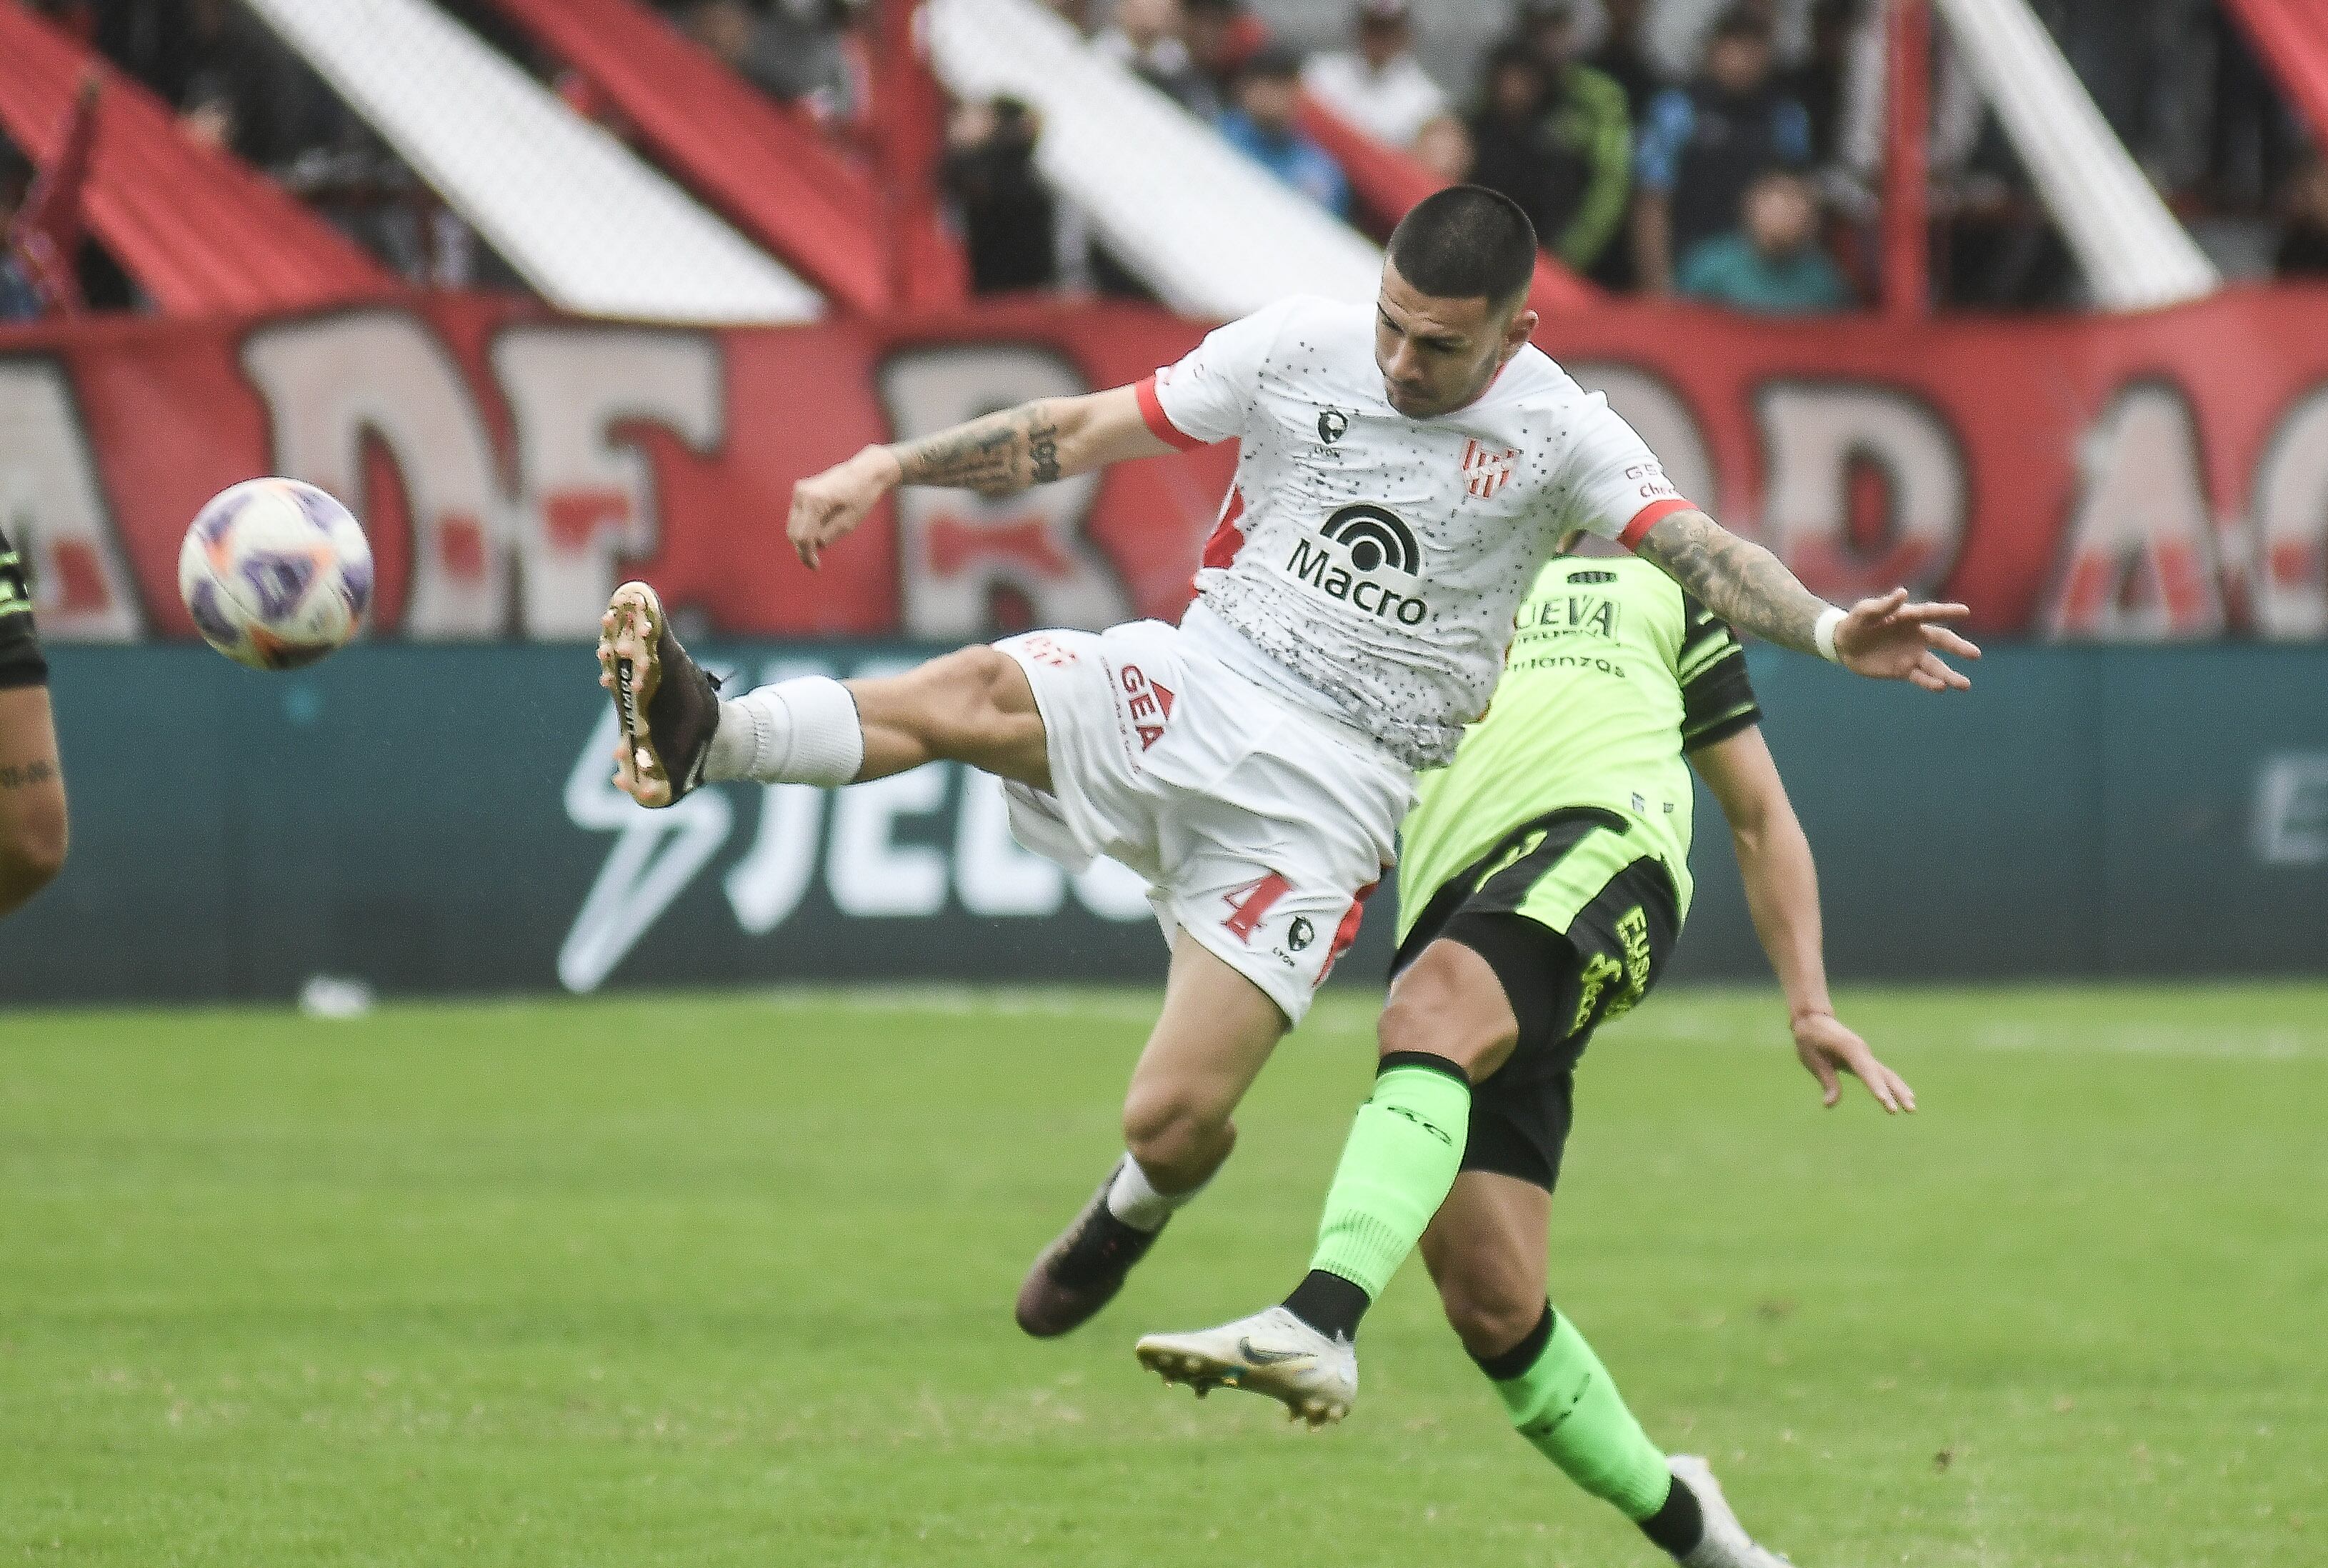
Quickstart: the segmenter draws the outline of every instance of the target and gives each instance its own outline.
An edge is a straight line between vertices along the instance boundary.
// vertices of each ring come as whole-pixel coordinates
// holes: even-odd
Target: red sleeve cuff
[[[1628,550],[1637,550],[1643,538],[1658,521],[1677,512],[1695,509],[1695,503],[1685,499],[1676,498],[1656,502],[1645,507],[1633,517],[1618,537],[1618,542]]]
[[[1152,375],[1137,383],[1135,390],[1138,404],[1144,421],[1153,435],[1173,447],[1185,451],[1206,445],[1201,439],[1187,435],[1172,424],[1163,409],[1156,390],[1156,378]]]

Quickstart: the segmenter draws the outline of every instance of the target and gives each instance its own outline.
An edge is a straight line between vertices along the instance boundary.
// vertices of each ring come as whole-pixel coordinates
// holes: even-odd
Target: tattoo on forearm
[[[0,789],[12,790],[27,787],[57,778],[58,771],[54,763],[45,758],[20,765],[0,765]]]
[[[987,493],[1009,493],[1032,484],[1054,483],[1062,476],[1059,427],[1047,403],[1036,402],[1000,411],[919,439],[892,446],[905,484],[965,488]]]
[[[1769,550],[1729,533],[1700,511],[1683,511],[1658,521],[1642,540],[1642,552],[1657,561],[1678,584],[1734,627],[1799,652],[1816,653],[1816,623],[1827,604],[1803,586],[1791,571]]]

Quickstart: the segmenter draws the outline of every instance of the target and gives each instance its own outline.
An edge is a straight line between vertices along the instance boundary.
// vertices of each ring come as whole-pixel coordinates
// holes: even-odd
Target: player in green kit
[[[1418,1240],[1451,1325],[1496,1387],[1520,1433],[1586,1491],[1611,1502],[1687,1568],[1762,1568],[1780,1563],[1740,1526],[1703,1460],[1667,1456],[1647,1439],[1580,1332],[1545,1300],[1550,1200],[1571,1121],[1573,1069],[1596,1026],[1637,1006],[1663,972],[1688,908],[1694,765],[1730,821],[1755,924],[1788,1001],[1798,1056],[1835,1104],[1841,1071],[1857,1075],[1886,1111],[1913,1110],[1912,1094],[1832,1011],[1824,973],[1815,867],[1758,725],[1760,713],[1736,637],[1651,565],[1635,559],[1563,557],[1547,565],[1523,604],[1495,700],[1446,768],[1423,776],[1402,832],[1400,934],[1374,1094],[1359,1111],[1328,1196],[1310,1272],[1283,1304],[1213,1330],[1143,1338],[1139,1357],[1169,1380],[1267,1393],[1316,1425],[1345,1415],[1356,1391],[1354,1338],[1361,1317]]]

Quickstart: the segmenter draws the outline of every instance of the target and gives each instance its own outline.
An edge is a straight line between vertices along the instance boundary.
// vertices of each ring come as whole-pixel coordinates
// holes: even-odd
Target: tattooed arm
[[[1801,653],[1821,654],[1817,628],[1832,606],[1811,592],[1768,549],[1731,534],[1701,511],[1683,510],[1662,518],[1650,527],[1637,548],[1712,611],[1739,629]],[[1902,680],[1934,691],[1967,688],[1970,681],[1939,657],[1941,651],[1976,660],[1980,650],[1948,626],[1970,614],[1961,604],[1910,603],[1904,588],[1862,601],[1839,616],[1831,633],[1835,661],[1864,676]]]
[[[865,448],[849,460],[795,485],[786,532],[804,562],[813,568],[821,550],[851,530],[892,490],[906,484],[974,490],[987,495],[1006,495],[1125,459],[1160,455],[1174,449],[1148,428],[1133,388],[1124,387],[1081,397],[1043,399],[1012,408],[916,439]]]
[[[1827,604],[1807,588],[1769,549],[1732,535],[1701,511],[1685,510],[1669,514],[1651,526],[1638,546],[1638,553],[1654,560],[1687,592],[1737,629],[1802,653],[1816,653],[1816,625]]]

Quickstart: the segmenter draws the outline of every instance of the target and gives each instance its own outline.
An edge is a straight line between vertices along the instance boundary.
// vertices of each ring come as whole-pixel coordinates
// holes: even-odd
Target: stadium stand
[[[908,270],[914,279],[937,277],[904,302],[893,284],[883,218],[889,202],[867,170],[843,157],[803,115],[775,103],[664,20],[630,0],[493,0],[500,11],[585,79],[618,112],[656,157],[737,227],[849,309],[869,312],[897,303],[943,304],[960,297],[960,248],[939,226],[933,207],[914,206],[912,245],[930,264]]]
[[[1035,157],[1047,181],[1084,210],[1109,251],[1167,304],[1185,313],[1223,318],[1241,315],[1292,293],[1313,293],[1356,301],[1373,297],[1381,256],[1376,246],[1236,153],[1214,130],[1081,40],[1070,26],[1033,0],[937,0],[929,9],[933,63],[948,89],[962,99],[1017,98],[1039,110],[1045,127]]]
[[[391,276],[273,183],[231,157],[181,134],[167,108],[139,86],[107,70],[88,50],[22,7],[0,5],[0,127],[39,164],[55,160],[66,141],[76,95],[93,71],[105,80],[82,196],[88,224],[164,315],[297,310],[380,296],[398,286]]]
[[[498,52],[420,0],[375,0],[359,8],[324,0],[252,0],[253,10],[314,67],[552,305],[578,313],[665,323],[767,323],[812,319],[824,309],[818,293],[609,136],[587,124]]]
[[[2226,4],[2268,61],[2279,81],[2300,109],[2315,137],[2328,144],[2328,13],[2311,0],[2226,0]]]

